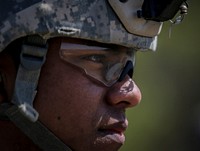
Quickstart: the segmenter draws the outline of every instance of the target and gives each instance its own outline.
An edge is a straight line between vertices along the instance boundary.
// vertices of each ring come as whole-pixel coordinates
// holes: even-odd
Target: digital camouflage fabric
[[[150,49],[155,50],[157,42],[157,37],[149,37],[139,36],[132,34],[128,33],[122,24],[109,4],[107,0],[48,0],[44,1],[40,0],[7,0],[1,2],[0,7],[0,52],[10,43],[16,39],[25,36],[29,35],[38,34],[44,38],[44,39],[48,39],[52,37],[62,36],[79,38],[97,41],[99,42],[116,44],[134,48],[139,49]]]

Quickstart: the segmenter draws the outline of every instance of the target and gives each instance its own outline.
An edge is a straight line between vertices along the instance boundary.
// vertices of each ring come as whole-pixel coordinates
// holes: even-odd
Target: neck
[[[19,130],[12,122],[8,121],[6,121],[0,120],[0,142],[1,142],[0,146],[1,150],[6,151],[28,151],[26,150],[33,151],[40,151],[40,150],[36,145],[32,143],[32,141]]]

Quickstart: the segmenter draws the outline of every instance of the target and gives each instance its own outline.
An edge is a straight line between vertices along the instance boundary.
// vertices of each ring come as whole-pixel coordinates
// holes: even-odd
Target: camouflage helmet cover
[[[79,38],[97,41],[105,43],[109,43],[132,47],[139,49],[150,49],[155,50],[157,43],[157,35],[152,36],[140,35],[128,32],[120,20],[120,16],[115,13],[107,0],[44,0],[8,0],[6,1],[1,1],[0,4],[0,52],[10,43],[16,39],[28,35],[37,34],[46,39],[53,37],[62,36]],[[136,3],[134,11],[136,12],[141,7],[142,3],[140,0],[132,0],[132,3]],[[143,30],[143,26],[141,26],[139,30]]]

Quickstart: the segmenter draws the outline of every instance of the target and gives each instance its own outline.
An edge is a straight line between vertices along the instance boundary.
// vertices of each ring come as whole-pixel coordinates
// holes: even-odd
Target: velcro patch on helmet
[[[162,27],[162,23],[148,20],[146,20],[143,18],[138,18],[137,13],[137,11],[141,9],[143,1],[139,0],[130,0],[126,1],[114,0],[108,0],[110,4],[114,10],[125,27],[127,31],[133,34],[148,37],[152,37],[157,36],[160,32]]]

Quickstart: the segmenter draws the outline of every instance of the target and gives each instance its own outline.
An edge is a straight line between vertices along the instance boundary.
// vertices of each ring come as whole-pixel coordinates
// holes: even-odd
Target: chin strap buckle
[[[46,39],[45,41],[42,37],[36,36],[31,37],[27,37],[27,38],[22,46],[22,50],[20,55],[20,59],[21,63],[19,67],[16,79],[14,93],[12,101],[12,103],[18,106],[22,114],[26,117],[31,121],[33,122],[37,121],[39,115],[37,111],[33,108],[33,102],[35,98],[37,91],[37,86],[39,78],[41,68],[45,61],[46,57],[47,50]]]

